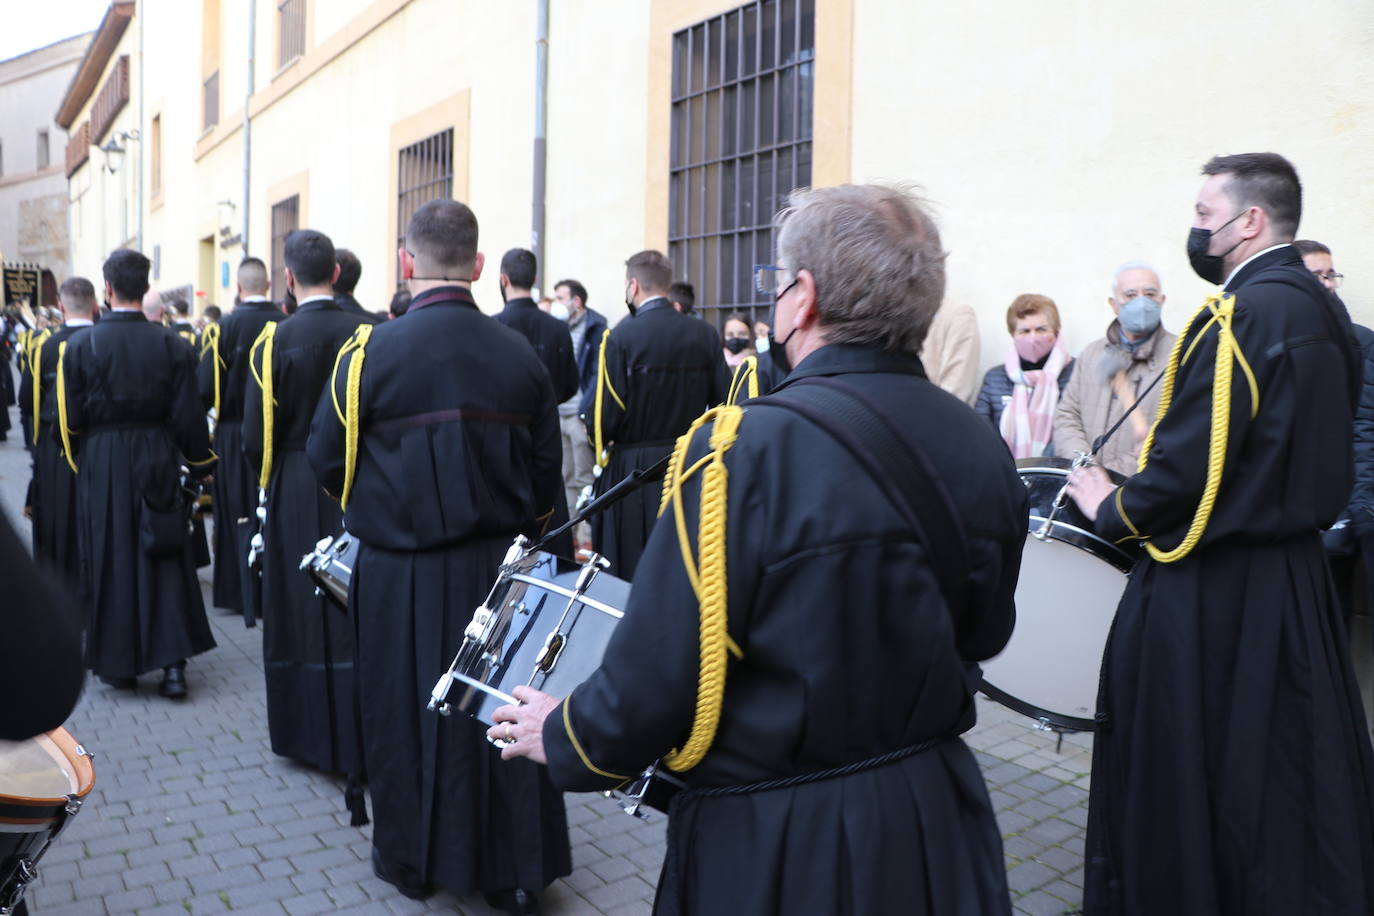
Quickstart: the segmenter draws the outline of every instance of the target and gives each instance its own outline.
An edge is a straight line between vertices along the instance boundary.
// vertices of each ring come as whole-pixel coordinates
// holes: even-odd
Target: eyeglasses
[[[1319,279],[1330,283],[1332,287],[1339,288],[1343,282],[1344,275],[1333,270],[1325,273],[1316,271],[1312,271],[1313,275]]]
[[[755,291],[761,294],[771,294],[774,298],[778,298],[797,282],[796,276],[794,271],[776,265],[754,264],[753,269]],[[787,283],[782,285],[782,277],[787,274],[792,274],[792,279]]]

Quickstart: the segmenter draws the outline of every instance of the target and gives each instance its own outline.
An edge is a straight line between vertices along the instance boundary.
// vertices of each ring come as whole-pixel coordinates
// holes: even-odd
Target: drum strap
[[[968,604],[971,569],[964,527],[934,465],[914,438],[898,430],[868,396],[850,384],[831,377],[811,377],[793,384],[783,390],[751,403],[784,407],[805,417],[845,447],[893,502],[926,551],[957,627]]]

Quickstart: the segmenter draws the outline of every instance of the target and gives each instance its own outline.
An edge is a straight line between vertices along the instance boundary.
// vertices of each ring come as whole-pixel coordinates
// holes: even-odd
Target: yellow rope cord
[[[1158,426],[1167,412],[1173,396],[1175,378],[1179,365],[1191,355],[1198,339],[1215,323],[1219,329],[1214,369],[1212,405],[1206,480],[1200,502],[1183,540],[1171,550],[1162,550],[1146,539],[1145,548],[1156,562],[1171,563],[1183,559],[1194,549],[1204,534],[1216,501],[1223,475],[1229,431],[1233,363],[1238,363],[1247,379],[1251,397],[1251,418],[1258,414],[1259,394],[1256,379],[1237,342],[1231,327],[1235,309],[1235,295],[1230,293],[1217,293],[1210,296],[1189,322],[1188,328],[1176,341],[1167,366],[1156,420],[1140,450],[1139,469],[1145,471]],[[1192,327],[1205,312],[1210,312],[1211,318],[1200,329],[1185,354],[1183,345]]]
[[[604,393],[608,390],[621,409],[625,410],[625,402],[615,390],[610,380],[606,362],[606,352],[610,334],[609,331],[603,334],[599,348],[597,384],[594,407],[594,424],[595,452],[597,465],[604,468],[609,461],[609,455],[603,442],[602,423]]]
[[[679,772],[689,770],[703,759],[715,737],[723,704],[728,652],[739,652],[728,634],[728,587],[726,555],[728,472],[723,456],[734,445],[744,409],[733,405],[723,405],[707,411],[677,443],[670,465],[671,482],[666,485],[672,501],[684,566],[699,603],[699,680],[692,728],[684,745],[664,756],[665,765]],[[698,562],[693,560],[691,540],[687,533],[680,489],[689,477],[703,467],[697,545]],[[685,470],[686,452],[695,431],[713,421],[708,454]]]
[[[41,423],[40,419],[41,397],[41,353],[43,344],[51,334],[50,330],[45,330],[35,346],[31,346],[28,360],[30,380],[32,388],[32,441],[34,445],[38,444]]]
[[[730,405],[736,404],[741,393],[747,390],[749,399],[757,398],[759,394],[759,385],[757,364],[758,360],[757,355],[750,355],[745,358],[735,370],[725,404]]]
[[[249,351],[249,368],[262,393],[262,438],[263,444],[262,461],[259,474],[259,487],[267,489],[273,461],[274,413],[274,388],[272,362],[274,337],[278,322],[267,322]],[[254,364],[253,353],[261,347],[261,375]]]
[[[355,351],[349,364],[346,382],[346,400],[343,418],[345,430],[345,477],[340,501],[342,509],[346,510],[354,480],[357,462],[360,431],[360,416],[361,376],[365,354],[365,347],[374,326],[370,324],[362,324],[356,329],[354,337],[342,348],[336,362],[335,376],[344,351],[350,349]],[[335,388],[335,379],[331,378],[331,393]],[[338,408],[337,397],[335,393],[335,407]]]
[[[212,323],[205,328],[202,343],[201,359],[208,352],[213,354],[213,408],[217,422],[220,416],[221,396],[221,369],[223,362],[220,352],[220,324]]]
[[[78,473],[77,465],[74,460],[68,423],[68,417],[64,368],[64,360],[67,347],[67,341],[62,341],[59,345],[56,378],[55,382],[58,410],[58,423],[66,460],[74,474]]]

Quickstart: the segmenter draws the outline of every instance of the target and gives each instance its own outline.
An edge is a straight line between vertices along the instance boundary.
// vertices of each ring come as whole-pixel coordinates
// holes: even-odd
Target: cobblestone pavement
[[[176,704],[156,696],[157,676],[146,676],[132,695],[92,681],[65,727],[95,755],[97,782],[88,803],[40,864],[40,880],[28,897],[35,914],[270,914],[438,912],[492,914],[480,898],[456,899],[443,893],[421,904],[407,899],[373,876],[370,863],[370,827],[351,828],[342,804],[342,782],[274,756],[268,748],[261,652],[261,629],[245,629],[241,618],[212,609],[211,622],[219,648],[192,660],[187,669],[190,699]],[[1009,881],[1017,914],[1048,916],[1075,911],[1081,900],[1082,858],[1091,740],[1087,735],[1068,735],[1058,751],[1055,736],[1035,730],[1029,721],[979,697],[980,723],[965,737],[983,768],[1003,832]],[[642,822],[622,814],[614,802],[593,794],[568,794],[567,804],[575,871],[543,894],[544,912],[553,916],[648,914],[664,849],[664,819]],[[28,480],[28,458],[17,442],[17,412],[11,411],[16,429],[0,450],[0,503],[25,537],[29,528],[17,512]]]

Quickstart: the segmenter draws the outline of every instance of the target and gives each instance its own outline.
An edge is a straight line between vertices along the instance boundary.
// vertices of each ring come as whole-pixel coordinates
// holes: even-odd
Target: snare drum
[[[94,785],[95,775],[91,757],[65,729],[58,729],[22,742],[0,741],[0,913],[10,912],[22,899],[26,890],[37,878],[37,862],[78,810]]]
[[[1101,661],[1112,619],[1139,551],[1134,545],[1116,545],[1100,538],[1070,499],[1049,520],[1054,500],[1066,482],[1071,462],[1055,458],[1018,459],[1018,473],[1029,492],[1031,507],[1016,596],[1017,619],[1014,632],[1002,653],[983,663],[982,691],[993,699],[1052,728],[1065,731],[1092,731]],[[1112,473],[1113,480],[1119,484],[1124,478]]]
[[[357,539],[345,530],[333,537],[327,537],[319,541],[311,552],[302,557],[300,569],[306,572],[316,584],[318,593],[325,597],[339,608],[346,611],[348,607],[350,584],[359,547]]]
[[[499,706],[518,703],[510,692],[521,684],[564,698],[599,667],[609,639],[625,608],[631,584],[602,571],[602,558],[594,556],[581,567],[545,552],[525,552],[520,541],[513,547],[486,602],[475,613],[455,662],[435,687],[430,706],[446,713],[454,708],[491,726],[493,712]]]

